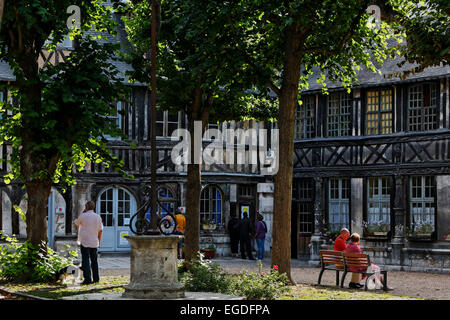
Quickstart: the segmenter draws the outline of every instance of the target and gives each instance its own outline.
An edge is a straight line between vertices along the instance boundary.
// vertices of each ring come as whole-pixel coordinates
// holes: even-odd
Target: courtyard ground
[[[388,292],[391,295],[402,297],[403,296],[422,299],[429,299],[446,300],[450,299],[450,274],[439,274],[416,272],[394,271],[388,271],[388,284],[395,289]],[[345,283],[345,289],[336,288],[335,283],[335,273],[332,271],[325,271],[322,280],[322,286],[316,286],[320,269],[305,266],[304,262],[293,259],[291,263],[292,276],[298,285],[298,289],[318,290],[323,289],[330,291],[331,295],[323,298],[329,298],[346,299],[346,294],[351,299],[351,293],[365,290],[348,290],[349,274],[346,278]],[[101,276],[116,275],[129,276],[129,255],[102,255],[99,262]],[[244,270],[258,272],[258,267],[255,261],[246,260],[224,257],[226,258],[216,258],[211,261],[219,264],[225,270],[230,273],[238,273]],[[263,260],[263,271],[268,271],[270,268],[270,257]],[[375,294],[383,294],[383,290],[371,291]]]

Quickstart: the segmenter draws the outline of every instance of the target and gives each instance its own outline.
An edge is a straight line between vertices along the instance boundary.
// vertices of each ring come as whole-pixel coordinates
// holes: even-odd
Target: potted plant
[[[204,217],[201,221],[201,226],[203,230],[209,230],[209,224],[205,218]]]
[[[201,221],[201,226],[203,230],[215,230],[217,226],[215,222],[212,220],[206,220],[204,217]]]
[[[407,230],[408,237],[414,240],[416,239],[419,240],[427,240],[431,239],[434,231],[434,224],[427,222],[422,221],[418,220],[420,221],[414,222],[411,226],[411,228]]]
[[[363,226],[364,234],[368,236],[382,237],[386,237],[388,234],[390,228],[390,224],[385,221],[381,220],[380,221],[368,222],[364,222],[363,220]]]
[[[211,245],[205,248],[201,249],[200,250],[200,251],[204,256],[205,259],[211,259],[215,257],[216,253],[216,249],[215,245],[211,244]]]

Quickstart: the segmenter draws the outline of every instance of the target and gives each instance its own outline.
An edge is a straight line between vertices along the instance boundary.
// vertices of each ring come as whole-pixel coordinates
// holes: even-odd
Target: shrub
[[[180,283],[182,283],[187,291],[198,292],[212,292],[244,296],[248,299],[274,299],[289,291],[287,274],[279,274],[276,266],[268,273],[252,273],[244,271],[238,275],[228,275],[219,265],[211,263],[211,261],[203,260],[203,256],[201,253],[198,259],[188,261],[180,262],[178,266],[178,272]]]
[[[60,269],[71,264],[77,255],[76,251],[69,251],[68,257],[61,256],[50,248],[41,249],[37,248],[28,241],[20,243],[14,236],[10,237],[2,235],[1,239],[6,241],[0,251],[0,277],[8,281],[23,282],[47,282],[54,281],[57,273]]]
[[[276,269],[272,269],[269,273],[263,273],[261,274],[248,272],[245,270],[235,277],[233,283],[233,287],[231,291],[232,294],[244,296],[250,300],[255,300],[259,299],[264,300],[272,300],[277,298],[289,291],[287,274],[280,274]]]
[[[199,254],[199,258],[189,261],[185,261],[180,264],[178,270],[180,283],[184,285],[187,291],[196,292],[207,292],[228,293],[231,285],[231,279],[223,270],[219,265],[211,263],[211,261],[203,260],[203,254]]]

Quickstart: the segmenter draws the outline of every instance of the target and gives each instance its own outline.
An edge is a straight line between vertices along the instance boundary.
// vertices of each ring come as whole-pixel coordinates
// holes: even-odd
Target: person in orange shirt
[[[185,217],[179,208],[177,208],[176,211],[175,217],[177,225],[176,229],[177,230],[173,233],[179,235],[184,235],[185,231],[186,223],[186,219]],[[184,236],[183,239],[178,242],[178,259],[182,259],[183,257],[183,252],[184,240]]]

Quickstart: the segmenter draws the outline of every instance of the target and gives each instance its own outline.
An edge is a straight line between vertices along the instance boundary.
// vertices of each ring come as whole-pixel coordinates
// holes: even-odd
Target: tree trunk
[[[186,198],[186,219],[185,242],[185,259],[188,260],[196,258],[199,251],[200,233],[200,198],[202,186],[201,183],[201,164],[195,162],[194,154],[196,151],[195,137],[194,133],[195,126],[194,121],[202,121],[202,134],[203,131],[205,119],[202,119],[201,111],[202,101],[202,89],[198,86],[195,90],[192,108],[188,114],[188,127],[191,140],[187,178],[186,189],[187,187]]]
[[[291,277],[291,213],[292,191],[294,134],[295,107],[298,95],[298,84],[300,73],[300,59],[297,54],[300,41],[297,30],[293,27],[287,29],[285,50],[282,87],[279,99],[279,155],[288,155],[279,157],[279,169],[275,179],[274,203],[273,237],[272,258],[271,265],[278,265],[278,269],[280,273],[286,273],[291,282],[294,282]]]
[[[186,260],[196,258],[199,251],[200,229],[200,205],[201,183],[201,164],[188,164],[187,182],[186,205],[186,216],[185,247],[185,256]]]
[[[48,203],[48,199],[51,189],[51,184],[39,182],[25,183],[28,197],[26,217],[27,231],[27,240],[31,242],[36,248],[42,244],[46,247],[48,241],[47,234],[47,225]]]
[[[0,0],[0,31],[1,29],[2,20],[3,16],[4,8],[4,2],[7,0]]]

